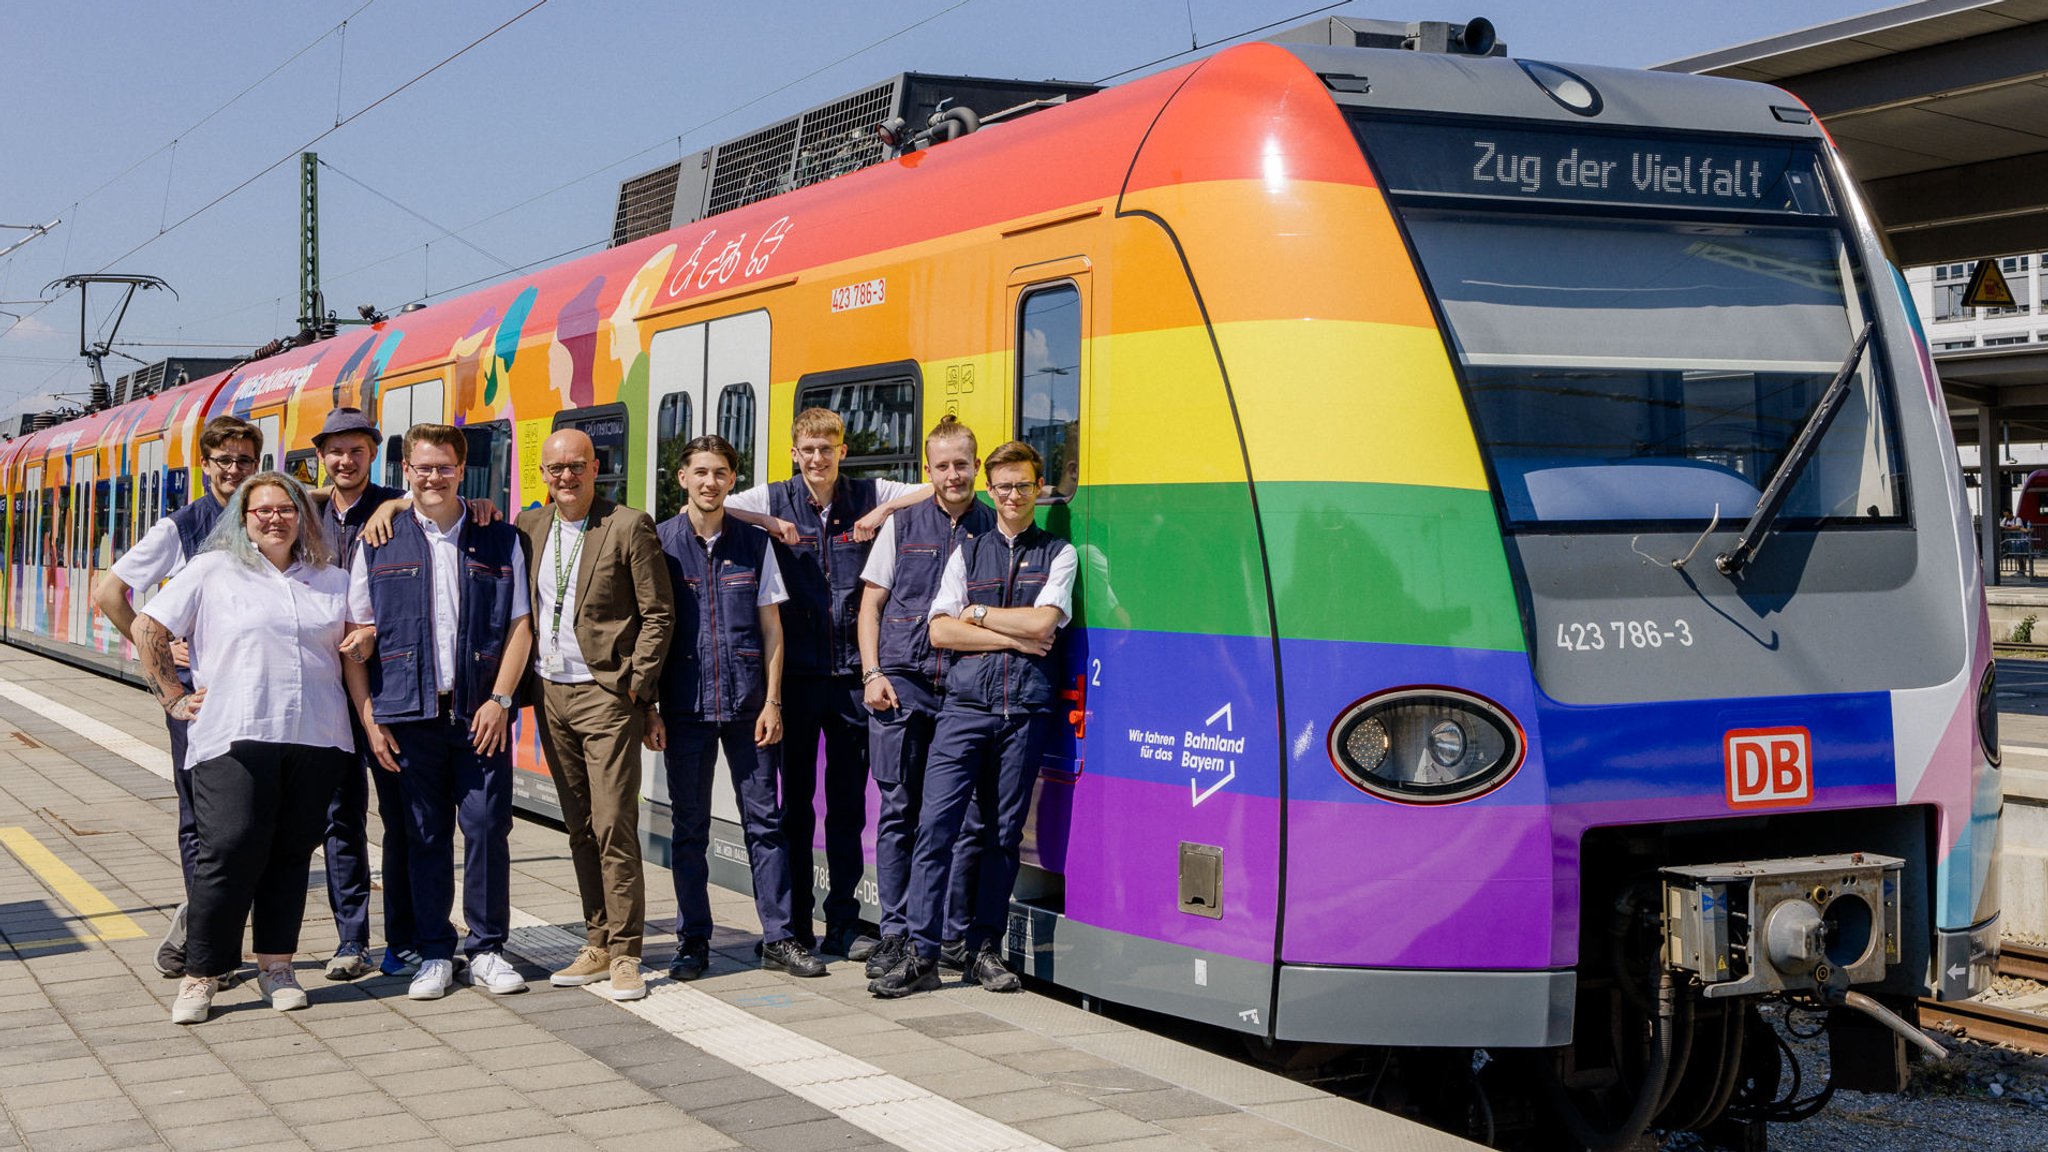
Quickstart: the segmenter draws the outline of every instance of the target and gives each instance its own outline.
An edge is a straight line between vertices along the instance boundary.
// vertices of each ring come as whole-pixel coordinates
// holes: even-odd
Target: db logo
[[[1802,727],[1732,730],[1724,736],[1727,803],[1733,807],[1772,807],[1805,805],[1812,801],[1813,791],[1810,731]]]

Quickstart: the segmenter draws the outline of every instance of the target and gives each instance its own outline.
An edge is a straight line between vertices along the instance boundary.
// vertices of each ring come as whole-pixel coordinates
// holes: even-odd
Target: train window
[[[883,478],[915,483],[920,475],[918,403],[921,375],[915,362],[903,362],[810,375],[799,379],[797,408],[821,407],[836,413],[844,419],[846,452],[840,471],[853,478]]]
[[[1431,287],[1442,305],[1482,447],[1491,459],[1509,523],[1623,526],[1659,522],[1690,523],[1747,516],[1841,365],[1868,313],[1849,253],[1828,227],[1679,223],[1415,206],[1402,213]],[[1829,520],[1896,521],[1904,516],[1904,463],[1896,444],[1876,348],[1863,357],[1848,398],[1791,489],[1784,507],[1786,523]]]
[[[595,488],[598,494],[620,504],[627,503],[628,433],[628,416],[624,405],[613,404],[558,413],[554,419],[553,429],[578,428],[590,436],[596,453],[597,475]]]
[[[485,498],[495,502],[500,509],[511,509],[511,480],[512,430],[509,420],[467,425],[463,429],[466,445],[465,469],[459,492],[464,499]]]
[[[117,556],[127,550],[130,544],[129,534],[132,522],[134,481],[132,477],[124,475],[114,482],[112,546],[113,553]]]
[[[25,516],[26,504],[24,496],[18,493],[10,498],[10,563],[17,565],[21,564],[23,553],[22,541],[26,530]]]
[[[310,487],[318,485],[320,472],[317,451],[302,449],[286,454],[285,472],[301,483]]]
[[[656,415],[657,474],[653,479],[655,503],[654,517],[658,521],[667,519],[683,511],[683,494],[677,478],[681,470],[683,446],[694,437],[691,398],[688,393],[678,392],[662,396]]]
[[[1073,284],[1063,284],[1027,293],[1020,301],[1017,345],[1017,437],[1038,450],[1045,462],[1045,487],[1040,496],[1041,502],[1071,500],[1078,487],[1079,472],[1081,327],[1080,291]]]
[[[717,419],[718,434],[734,446],[741,459],[740,471],[735,485],[735,491],[744,491],[756,485],[756,405],[753,384],[746,382],[727,383],[721,390],[718,398]]]
[[[87,564],[94,567],[106,567],[109,560],[102,555],[102,549],[106,546],[111,526],[110,522],[116,514],[112,497],[112,484],[107,480],[99,480],[94,485],[94,492],[90,542],[85,559]]]

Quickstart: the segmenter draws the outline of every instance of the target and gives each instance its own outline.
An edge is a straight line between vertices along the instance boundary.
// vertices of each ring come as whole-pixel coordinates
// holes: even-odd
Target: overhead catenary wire
[[[433,228],[466,247],[509,270],[513,268],[512,263],[483,248],[399,201],[341,170],[324,159],[319,159],[319,164],[339,177]]]

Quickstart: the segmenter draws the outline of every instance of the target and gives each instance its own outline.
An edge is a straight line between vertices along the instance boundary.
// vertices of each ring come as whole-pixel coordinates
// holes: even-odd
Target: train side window
[[[662,397],[656,414],[657,474],[653,479],[655,502],[654,518],[658,521],[665,520],[683,511],[683,493],[677,478],[682,466],[682,449],[687,442],[694,438],[691,396],[685,392],[675,392]]]
[[[126,551],[130,543],[129,536],[132,518],[134,482],[131,476],[123,475],[114,482],[112,548],[116,556]]]
[[[1080,454],[1080,416],[1081,314],[1079,289],[1070,283],[1028,292],[1020,299],[1017,343],[1017,437],[1038,450],[1045,462],[1045,483],[1040,502],[1058,502],[1071,499],[1078,487]]]
[[[509,420],[465,425],[463,431],[466,442],[465,468],[459,492],[464,499],[485,498],[492,500],[501,509],[510,509],[512,432]]]
[[[23,553],[22,542],[26,527],[25,521],[26,503],[23,494],[17,493],[10,500],[10,563],[17,565],[21,564]]]
[[[755,392],[750,381],[726,384],[720,391],[717,409],[718,434],[732,444],[740,456],[741,464],[734,491],[744,491],[756,486],[758,474],[755,431],[757,426]]]
[[[919,478],[918,409],[921,375],[915,362],[905,361],[890,364],[812,374],[798,381],[797,409],[816,407],[833,411],[845,421],[847,451],[841,466],[842,474],[855,478],[885,478],[914,483]]]
[[[93,567],[105,567],[108,563],[102,555],[102,550],[107,544],[111,523],[117,512],[114,506],[113,486],[109,480],[95,481],[90,541],[85,560],[86,564]]]
[[[286,457],[285,471],[301,483],[310,487],[317,486],[319,482],[319,465],[316,451],[305,449],[289,452]]]
[[[628,434],[628,414],[623,404],[610,404],[558,413],[553,422],[553,431],[576,427],[590,436],[595,450],[597,470],[595,491],[615,503],[627,504]]]

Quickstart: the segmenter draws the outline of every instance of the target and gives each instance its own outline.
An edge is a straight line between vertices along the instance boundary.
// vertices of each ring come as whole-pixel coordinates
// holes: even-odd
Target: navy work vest
[[[860,578],[871,544],[853,540],[853,525],[878,505],[875,481],[839,478],[830,505],[830,520],[821,524],[819,512],[800,474],[770,486],[771,515],[797,525],[800,541],[793,549],[775,541],[780,569],[791,599],[782,606],[787,669],[795,675],[834,675],[858,673],[860,664],[857,636],[858,609],[863,585]]]
[[[353,560],[353,549],[368,518],[385,502],[403,495],[399,490],[371,483],[366,485],[360,497],[343,515],[336,517],[331,498],[321,519],[327,542],[333,550],[336,564],[345,567]]]
[[[433,719],[439,715],[437,654],[433,602],[433,569],[429,544],[415,514],[403,514],[394,521],[391,539],[381,546],[363,546],[377,636],[377,657],[369,668],[374,717],[381,724]],[[462,569],[458,583],[457,635],[454,646],[458,664],[452,679],[451,719],[466,723],[492,693],[511,627],[519,536],[512,524],[503,521],[481,526],[465,517],[456,543]]]
[[[942,685],[945,670],[953,663],[954,654],[930,646],[927,616],[947,561],[965,542],[996,531],[995,512],[976,499],[957,522],[952,520],[935,498],[895,512],[891,518],[896,553],[892,581],[881,609],[878,654],[881,668],[891,673],[920,675],[934,686]]]
[[[723,722],[758,712],[765,699],[765,656],[757,606],[762,565],[771,541],[765,531],[728,517],[708,556],[685,511],[656,526],[672,585],[676,609],[674,638],[662,672],[661,707],[666,719]]]
[[[207,494],[200,499],[168,514],[178,533],[183,550],[184,559],[188,562],[200,553],[207,538],[215,528],[224,509],[220,501]]]
[[[1035,657],[1012,651],[959,654],[946,677],[947,705],[1005,714],[1051,712],[1058,698],[1055,684],[1061,647],[1058,640],[1045,656]],[[1032,524],[1012,542],[994,529],[962,545],[968,604],[984,604],[992,608],[1031,607],[1045,586],[1053,559],[1070,544]]]

